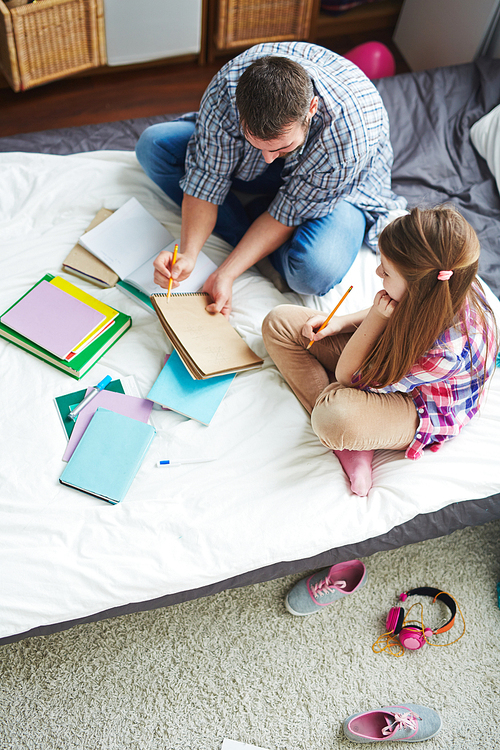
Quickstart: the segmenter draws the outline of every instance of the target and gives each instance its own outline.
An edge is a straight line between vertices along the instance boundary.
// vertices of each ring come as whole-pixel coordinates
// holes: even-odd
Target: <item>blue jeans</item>
[[[341,201],[330,214],[319,219],[308,219],[296,228],[291,238],[269,256],[270,261],[294,291],[304,294],[324,295],[343,278],[353,263],[362,244],[366,229],[366,220],[362,211],[346,201]],[[178,183],[185,174],[185,158],[188,141],[194,131],[195,123],[188,121],[173,121],[150,126],[143,132],[136,146],[136,155],[146,174],[178,205],[182,205],[183,193]],[[267,208],[282,183],[280,175],[283,165],[283,159],[276,159],[263,174],[251,181],[244,181],[233,178],[232,189],[258,196],[245,207],[231,189],[219,210],[214,231],[231,245],[236,246],[257,216]]]

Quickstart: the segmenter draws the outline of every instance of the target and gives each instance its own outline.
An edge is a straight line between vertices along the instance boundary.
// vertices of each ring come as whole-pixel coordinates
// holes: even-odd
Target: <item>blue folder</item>
[[[61,476],[59,481],[63,484],[115,504],[123,500],[137,473],[156,433],[155,429],[150,425],[100,407],[96,411]]]
[[[168,359],[161,372],[148,394],[147,398],[161,405],[204,424],[208,425],[224,397],[236,373],[213,377],[205,380],[196,380],[192,377],[175,350],[174,350]]]

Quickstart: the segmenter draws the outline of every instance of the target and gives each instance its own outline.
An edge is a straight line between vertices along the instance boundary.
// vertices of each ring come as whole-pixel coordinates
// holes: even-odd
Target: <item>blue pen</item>
[[[162,460],[158,461],[157,464],[158,467],[169,466],[177,466],[186,464],[197,463],[201,463],[214,461],[215,459],[209,458],[211,459],[184,459]]]
[[[75,421],[76,421],[76,418],[82,409],[99,393],[111,382],[112,378],[108,375],[93,388],[84,398],[73,410],[69,412],[68,417]]]

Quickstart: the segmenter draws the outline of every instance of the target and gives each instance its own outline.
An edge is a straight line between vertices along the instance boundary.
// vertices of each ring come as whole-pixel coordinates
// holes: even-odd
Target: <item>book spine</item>
[[[45,355],[43,350],[36,351],[27,344],[25,344],[11,337],[0,326],[0,336],[16,346],[31,354],[37,358],[64,372],[74,378],[79,379],[81,375],[68,365],[64,365],[62,361],[49,358],[50,354]]]
[[[90,275],[73,268],[63,263],[62,266],[66,272],[91,283],[101,288],[110,288],[110,284]]]

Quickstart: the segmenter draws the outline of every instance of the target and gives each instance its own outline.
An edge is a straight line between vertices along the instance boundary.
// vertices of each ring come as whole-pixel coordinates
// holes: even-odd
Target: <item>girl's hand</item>
[[[322,325],[325,320],[327,316],[325,315],[319,314],[313,316],[307,320],[303,327],[301,332],[303,336],[309,340],[313,339],[315,336],[315,330]],[[326,328],[318,335],[322,338],[325,334]]]
[[[343,330],[340,322],[340,318],[335,316],[331,319],[327,326],[320,331],[317,331],[327,318],[327,315],[320,313],[309,318],[303,327],[301,332],[303,336],[309,340],[319,341],[328,336],[331,336]]]
[[[398,303],[388,295],[386,291],[383,289],[377,292],[375,296],[373,306],[373,310],[380,314],[384,318],[389,319],[396,308]]]

